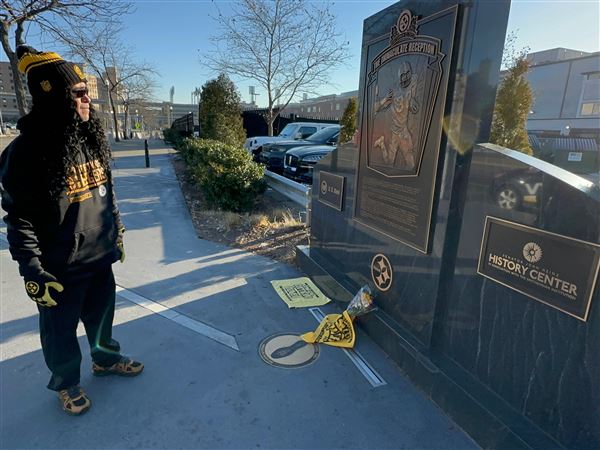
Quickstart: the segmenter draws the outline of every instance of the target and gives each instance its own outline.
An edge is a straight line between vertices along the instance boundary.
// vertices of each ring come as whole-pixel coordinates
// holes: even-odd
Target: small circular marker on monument
[[[384,292],[390,289],[393,279],[393,269],[391,264],[389,260],[385,255],[381,254],[376,254],[372,260],[371,265],[371,271],[372,279],[379,290]]]
[[[317,345],[306,343],[298,335],[279,333],[266,338],[261,343],[259,347],[259,353],[261,357],[267,364],[283,368],[298,368],[306,366],[314,362],[319,357],[319,349]]]
[[[321,186],[321,192],[324,196],[327,192],[327,190],[328,186],[326,181],[324,179],[321,183],[320,188]]]

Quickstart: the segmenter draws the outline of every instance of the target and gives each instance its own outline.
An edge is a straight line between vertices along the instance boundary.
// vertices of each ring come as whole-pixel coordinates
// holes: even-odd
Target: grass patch
[[[296,218],[290,209],[275,209],[272,213],[273,220],[272,221],[272,225],[279,228],[297,227],[303,225],[303,223],[298,216]]]
[[[277,209],[272,211],[269,215],[262,213],[248,214],[250,213],[238,213],[229,211],[213,210],[204,210],[201,214],[205,219],[217,224],[217,228],[221,231],[228,232],[236,229],[251,230],[261,230],[295,228],[305,226],[299,217],[295,217],[291,210],[287,209]]]

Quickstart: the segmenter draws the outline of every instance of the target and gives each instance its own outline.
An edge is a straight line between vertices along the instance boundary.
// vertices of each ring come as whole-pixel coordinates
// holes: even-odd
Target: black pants
[[[37,306],[40,313],[40,336],[45,361],[52,374],[48,388],[56,391],[68,388],[80,382],[80,366],[82,357],[76,334],[79,319],[81,319],[85,327],[93,361],[102,366],[110,366],[120,359],[120,347],[118,342],[112,339],[112,328],[115,305],[115,282],[112,268],[109,264],[84,274],[62,276],[58,279],[65,289],[61,294],[51,288],[52,295],[58,306],[50,307]]]

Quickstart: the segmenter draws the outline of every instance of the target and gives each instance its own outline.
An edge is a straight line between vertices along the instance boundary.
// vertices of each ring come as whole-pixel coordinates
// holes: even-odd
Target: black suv
[[[263,145],[262,151],[260,154],[260,162],[266,165],[268,170],[279,173],[283,173],[283,168],[284,156],[288,150],[295,147],[321,145],[336,145],[340,130],[340,125],[333,125],[317,132],[305,140],[299,140],[281,141]]]
[[[293,180],[303,183],[312,184],[313,172],[313,168],[317,162],[337,148],[336,146],[322,145],[306,146],[295,148],[295,147],[286,152],[284,162],[284,176]]]

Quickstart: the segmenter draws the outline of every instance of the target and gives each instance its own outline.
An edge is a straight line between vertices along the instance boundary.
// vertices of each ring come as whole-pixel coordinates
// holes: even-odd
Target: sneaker
[[[81,415],[91,408],[91,401],[78,384],[67,389],[58,391],[58,396],[63,410],[70,415]]]
[[[144,366],[141,362],[135,361],[127,357],[122,356],[116,363],[108,367],[104,367],[94,363],[92,369],[95,376],[115,375],[132,377],[140,374],[143,370]]]

